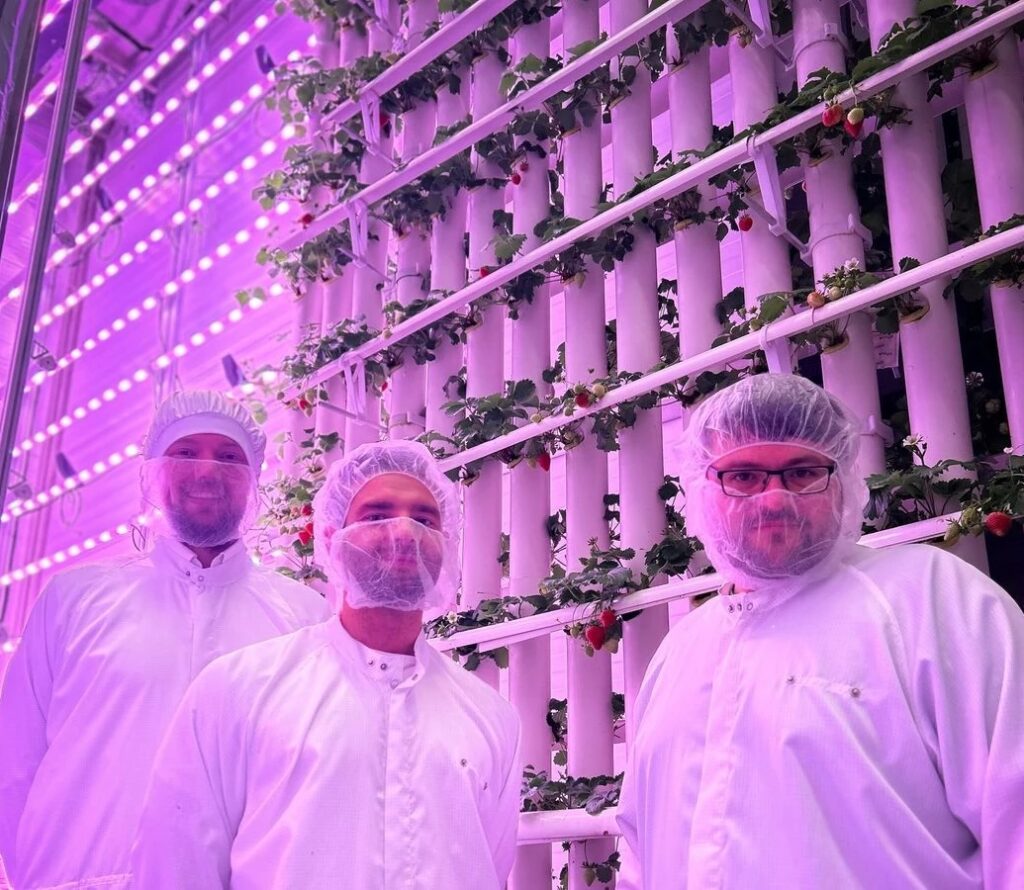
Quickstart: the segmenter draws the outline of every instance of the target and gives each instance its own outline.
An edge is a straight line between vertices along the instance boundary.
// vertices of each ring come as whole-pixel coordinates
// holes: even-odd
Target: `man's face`
[[[707,522],[718,526],[728,545],[728,552],[738,555],[751,574],[763,577],[776,577],[805,570],[807,560],[815,553],[819,560],[838,536],[842,493],[837,481],[829,476],[825,490],[805,492],[803,488],[816,489],[821,483],[822,468],[834,468],[834,461],[814,449],[795,444],[759,444],[740,448],[713,462],[709,471],[704,505]],[[790,471],[785,479],[777,474],[769,475],[763,492],[744,497],[735,495],[737,491],[756,492],[764,470],[771,471]],[[727,472],[726,485],[734,494],[727,494],[719,480],[720,472]]]
[[[414,603],[424,596],[426,586],[438,580],[445,555],[439,506],[430,491],[418,480],[402,474],[383,474],[372,479],[358,491],[349,508],[344,527],[359,526],[346,533],[343,556],[348,574],[362,588],[364,596],[373,599],[375,594]],[[329,529],[324,531],[330,538],[334,531]]]
[[[252,485],[252,475],[244,449],[229,437],[211,432],[186,436],[176,440],[165,450],[164,457],[174,459],[166,462],[166,474],[163,480],[164,502],[172,526],[185,541],[212,540],[216,538],[228,540],[235,534],[246,508]]]

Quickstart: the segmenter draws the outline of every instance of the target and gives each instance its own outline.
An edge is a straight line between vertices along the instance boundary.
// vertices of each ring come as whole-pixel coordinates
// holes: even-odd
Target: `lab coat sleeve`
[[[227,890],[231,877],[230,860],[231,850],[244,807],[245,745],[244,730],[245,720],[234,720],[232,715],[239,712],[241,696],[232,696],[229,681],[216,660],[195,679],[184,697],[160,746],[149,786],[132,855],[133,886],[139,890]]]
[[[636,801],[632,791],[632,786],[628,766],[622,792],[616,814],[616,820],[621,836],[617,849],[620,855],[620,865],[615,884],[616,890],[642,890],[641,872],[637,849]]]
[[[35,776],[48,747],[47,722],[59,648],[57,644],[60,576],[47,585],[31,612],[20,644],[8,666],[0,695],[0,852],[8,877],[13,881],[17,874],[16,852],[15,848],[18,829]]]
[[[495,870],[501,887],[505,887],[516,856],[521,800],[522,775],[521,752],[521,728],[517,716],[512,712],[505,735],[503,747],[496,759],[495,770],[500,789],[493,812],[485,815],[485,832],[492,852]]]
[[[926,580],[934,594],[911,647],[916,695],[925,718],[924,738],[934,751],[951,811],[966,824],[980,843],[985,890],[1010,890],[1024,887],[1024,614],[997,584],[965,562],[940,551],[931,560]]]

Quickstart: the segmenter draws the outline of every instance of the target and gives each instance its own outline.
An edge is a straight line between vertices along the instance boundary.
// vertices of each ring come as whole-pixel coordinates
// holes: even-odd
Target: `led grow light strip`
[[[125,459],[137,456],[140,452],[137,444],[131,443],[123,449],[68,478],[61,484],[54,484],[49,490],[24,500],[14,501],[0,516],[0,524],[4,524],[43,507],[71,491],[80,487],[108,471],[121,465]],[[221,334],[231,325],[242,321],[250,311],[256,311],[266,304],[258,298],[254,298],[244,307],[236,307],[223,319],[211,322],[204,331],[196,332],[189,337],[187,342],[156,358],[149,366],[153,369],[167,367],[174,358],[182,357],[192,348],[197,348],[208,342],[208,338]],[[63,416],[56,426],[66,429],[71,426],[75,419],[82,419],[88,415],[86,407],[79,407],[71,414]],[[139,384],[149,378],[150,370],[141,366],[131,377],[132,381]],[[284,287],[276,282],[269,289],[270,296],[278,296],[284,293]],[[253,391],[252,384],[242,384],[242,391],[248,393]],[[95,407],[101,407],[107,402],[101,402]]]
[[[139,240],[130,251],[125,252],[86,282],[41,316],[35,326],[35,332],[39,333],[84,299],[134,261],[135,257],[146,252],[150,245],[160,242],[171,229],[177,228],[195,217],[206,204],[220,195],[223,188],[233,186],[241,177],[241,172],[253,170],[260,163],[257,153],[247,156],[233,168],[224,173],[219,183],[211,183],[204,191],[203,196],[193,197],[187,206],[188,212],[180,209],[171,215],[171,226],[166,230],[162,227],[154,227],[145,238]],[[76,237],[76,247],[58,250],[51,256],[47,271],[67,262],[77,252],[79,240],[88,241],[89,237],[80,233]],[[260,146],[258,154],[265,157],[274,153],[280,145],[272,139],[266,141]],[[7,293],[6,298],[15,299],[22,295],[23,287],[19,285]],[[57,371],[48,372],[36,372],[31,381],[36,383]],[[282,137],[288,139],[294,135],[294,127],[289,125],[282,131]],[[93,222],[87,230],[97,235],[101,229],[101,223]]]
[[[40,33],[52,24],[61,10],[71,1],[69,0],[58,0],[53,8],[44,14],[40,22],[38,34]]]
[[[40,89],[35,90],[33,96],[26,105],[23,117],[24,122],[30,120],[50,98],[56,94],[59,84],[59,78],[55,77],[49,81]],[[89,38],[84,47],[82,58],[87,59],[102,44],[104,37],[101,33]]]
[[[130,189],[126,198],[118,199],[111,208],[102,212],[98,220],[92,221],[84,231],[76,234],[74,247],[57,249],[48,260],[48,270],[67,261],[78,250],[115,223],[130,205],[138,202],[145,194],[177,172],[173,161],[163,161],[155,171],[146,175],[141,182]],[[251,107],[264,95],[266,87],[258,82],[252,85],[243,96],[233,101],[227,109],[231,118],[237,118]],[[209,131],[205,129],[199,132],[191,142],[183,144],[176,153],[174,160],[183,160],[190,157],[209,140]],[[74,295],[69,295],[63,302],[52,309],[52,314],[59,317],[80,300]],[[222,130],[229,122],[229,116],[222,113],[213,118],[210,129],[214,132]],[[23,285],[18,285],[6,293],[5,299],[19,299],[23,292]],[[282,131],[282,136],[287,139],[294,135],[294,126],[288,125]],[[251,170],[257,162],[248,158],[242,164],[242,169]],[[87,283],[80,287],[78,291],[88,293],[93,288]],[[94,275],[91,280],[101,279],[100,283],[110,276]],[[37,323],[36,332],[52,323],[52,319],[41,326]],[[298,55],[296,51],[289,55],[289,61]]]
[[[95,396],[56,423],[51,423],[43,430],[37,431],[12,450],[12,457],[17,458],[58,434],[76,420],[81,420],[90,412],[97,412],[103,405],[116,399],[119,393],[124,393],[148,379],[148,371],[140,368],[130,377],[125,377],[113,387],[107,387],[100,396]],[[76,358],[80,358],[86,351],[91,351],[141,317],[143,311],[151,311],[160,305],[160,297],[152,293],[144,299],[140,307],[132,307],[124,317],[116,319],[108,326],[86,340]],[[190,284],[197,276],[197,271],[206,272],[217,262],[213,256],[208,255],[201,258],[194,267],[185,270],[175,279],[165,284],[159,293],[165,298],[176,293],[182,284]],[[189,351],[189,346],[183,343],[177,345],[169,352],[157,358],[153,363],[155,370],[167,367],[174,358],[180,358]],[[231,255],[231,241],[224,241],[214,251],[218,260]],[[231,239],[237,244],[245,244],[251,239],[251,231],[243,228]],[[193,348],[205,343],[205,334],[198,332],[189,339]],[[269,216],[261,216],[254,225],[255,230],[266,228],[270,223]],[[277,208],[278,213],[288,212],[289,205],[283,201]],[[254,298],[247,306],[258,310],[262,302]],[[76,356],[74,349],[69,356]]]
[[[208,62],[197,75],[187,80],[180,94],[169,97],[163,108],[155,112],[116,148],[106,154],[104,158],[75,185],[58,199],[57,210],[64,210],[102,177],[122,161],[174,112],[181,106],[182,102],[193,95],[249,42],[272,21],[266,14],[260,14],[251,25],[236,36],[233,47],[230,43],[221,49],[215,60]],[[39,178],[30,183],[21,197],[11,202],[8,207],[8,214],[14,216],[25,202],[40,190],[43,181]],[[134,79],[128,89],[119,94],[112,104],[115,110],[128,102],[145,84],[142,78]],[[80,137],[71,143],[65,155],[65,162],[83,151],[92,138],[93,131],[88,135]],[[201,16],[193,22],[194,31],[196,22],[201,21],[204,29],[209,20]],[[210,133],[201,130],[197,137],[205,135],[199,143],[208,141]],[[189,43],[181,36],[181,48]]]
[[[182,284],[190,284],[197,276],[197,271],[206,272],[220,260],[230,255],[233,249],[232,244],[243,245],[251,239],[254,230],[261,231],[267,228],[271,221],[270,216],[262,215],[254,222],[252,227],[239,230],[230,240],[223,242],[210,254],[199,259],[194,267],[186,270],[164,284],[159,290],[144,298],[140,304],[128,310],[124,316],[115,320],[107,327],[102,329],[93,337],[87,338],[80,347],[75,347],[65,356],[58,360],[56,371],[44,372],[44,379],[62,370],[96,348],[99,343],[110,339],[112,335],[125,329],[129,323],[139,320],[143,311],[151,311],[159,305],[160,296],[171,296],[177,292]],[[289,211],[290,205],[286,202],[280,202],[274,210],[280,215]],[[38,386],[40,381],[38,372],[33,376],[32,383]]]
[[[0,524],[8,522],[47,504],[123,463],[124,459],[138,455],[138,446],[133,443],[113,455],[105,461],[99,461],[66,480],[62,485],[51,486],[48,493],[43,493],[22,501],[14,501],[0,517]],[[209,339],[222,333],[232,324],[237,324],[245,318],[248,312],[260,309],[266,303],[258,298],[253,298],[243,307],[236,307],[222,319],[211,322],[204,330],[192,334],[187,340],[150,362],[149,368],[158,369],[167,367],[173,359],[181,357],[192,349],[204,345]],[[65,429],[71,426],[74,421],[86,418],[90,404],[86,407],[80,407],[61,418],[57,425]],[[132,380],[139,384],[149,378],[151,372],[145,367],[141,367],[132,374]],[[282,295],[285,289],[279,282],[268,287],[268,294],[274,297]],[[243,383],[239,388],[244,394],[251,394],[255,388],[252,383]]]
[[[84,469],[72,476],[67,477],[62,484],[55,484],[47,491],[41,492],[29,498],[12,502],[4,512],[0,514],[0,524],[4,524],[42,507],[108,471],[121,465],[125,460],[138,456],[141,452],[138,444],[132,443],[120,451],[113,453],[105,460],[96,461],[91,468]]]
[[[73,544],[66,548],[39,559],[9,573],[0,576],[0,587],[6,586],[14,582],[19,582],[37,574],[92,550],[98,545],[108,543],[119,537],[127,536],[131,531],[131,524],[122,523],[111,529],[105,530],[94,536],[87,537],[80,543]],[[130,521],[145,525],[146,517],[140,513]]]

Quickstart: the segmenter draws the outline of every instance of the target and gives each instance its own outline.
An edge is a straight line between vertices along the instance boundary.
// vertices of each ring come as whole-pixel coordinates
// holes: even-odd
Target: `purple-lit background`
[[[104,230],[46,276],[39,319],[87,283],[92,292],[36,335],[37,343],[58,360],[93,338],[96,347],[38,386],[30,384],[40,365],[33,362],[17,442],[69,417],[72,424],[14,459],[14,486],[23,476],[36,494],[62,482],[56,455],[62,454],[74,471],[94,474],[87,484],[1,527],[2,565],[14,569],[129,521],[138,513],[138,462],[128,459],[100,474],[95,465],[141,441],[153,408],[158,376],[153,361],[183,343],[190,351],[167,368],[187,387],[229,388],[222,361],[229,354],[241,365],[256,367],[275,361],[287,348],[291,301],[284,296],[232,322],[236,291],[266,282],[253,257],[267,236],[253,225],[262,214],[250,191],[281,159],[282,133],[278,114],[247,95],[249,87],[271,85],[260,64],[281,63],[292,52],[309,52],[310,27],[294,16],[276,16],[271,2],[224,2],[220,15],[210,15],[210,3],[102,1],[94,4],[89,33],[104,39],[83,61],[70,145],[125,85],[130,96],[84,150],[65,164],[59,195],[68,194],[87,172],[144,124],[152,130],[86,194],[58,213],[51,255],[120,199],[130,203]],[[8,296],[23,280],[38,202],[30,198],[11,216],[0,265],[0,378],[7,380],[20,300]],[[12,198],[17,200],[41,174],[53,99],[27,120]],[[41,35],[31,100],[59,73],[69,5]],[[19,628],[46,572],[13,586],[6,616],[7,627]],[[186,47],[148,84],[145,73],[177,32]],[[132,548],[127,536],[95,548],[106,557]],[[148,123],[175,96],[181,103],[158,127]],[[199,137],[202,143],[187,160],[180,157],[181,146]],[[270,211],[273,226],[294,221],[291,207],[283,216]],[[117,325],[136,307],[141,314],[118,332]],[[211,337],[209,325],[223,320],[225,332]],[[200,331],[210,340],[196,348],[190,338]],[[188,97],[185,90],[193,76],[202,82]],[[146,311],[143,300],[156,296],[157,308]],[[193,23],[200,15],[209,22],[199,33]],[[90,283],[98,273],[110,279],[96,287]],[[226,242],[232,250],[223,258],[215,251]],[[251,234],[246,244],[235,241],[242,229]],[[74,418],[77,406],[87,409],[84,419]],[[88,408],[94,397],[103,403],[97,411]],[[9,493],[6,514],[19,498]],[[134,79],[145,84],[137,93],[130,88]],[[126,378],[133,384],[126,392],[118,388]],[[143,254],[134,249],[141,241],[149,245]],[[268,432],[281,427],[272,415]],[[149,373],[146,379],[133,378],[140,369]],[[234,57],[220,61],[229,47]],[[172,164],[170,176],[159,171]]]

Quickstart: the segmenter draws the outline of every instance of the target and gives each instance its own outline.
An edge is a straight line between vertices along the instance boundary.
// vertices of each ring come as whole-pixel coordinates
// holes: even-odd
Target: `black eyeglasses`
[[[834,464],[827,466],[800,466],[776,470],[745,468],[733,468],[725,470],[718,470],[712,467],[708,472],[716,476],[725,495],[736,497],[750,497],[764,492],[767,488],[770,477],[779,476],[785,489],[795,494],[810,494],[824,492],[828,487],[830,479],[836,468]]]

